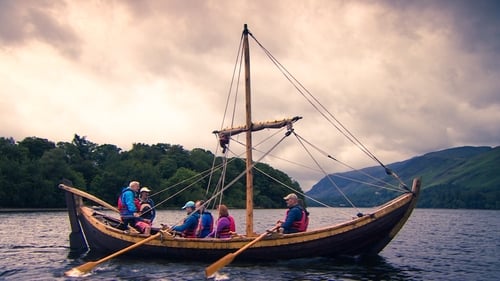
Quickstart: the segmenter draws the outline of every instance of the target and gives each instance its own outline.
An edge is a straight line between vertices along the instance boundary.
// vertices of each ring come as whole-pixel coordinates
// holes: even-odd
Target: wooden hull
[[[415,206],[420,190],[420,180],[416,179],[413,184],[412,191],[402,195],[382,206],[372,213],[338,224],[301,233],[284,235],[275,233],[261,240],[238,256],[236,260],[280,260],[301,258],[370,255],[376,255],[392,240],[407,220]],[[209,262],[220,258],[241,248],[256,237],[234,237],[230,239],[205,239],[185,238],[164,234],[161,238],[149,242],[127,253],[127,255],[150,257],[178,260],[201,260]],[[72,222],[72,236],[83,235],[91,251],[106,254],[111,254],[144,239],[136,234],[130,234],[112,227],[116,221],[83,205],[81,195],[70,191],[73,189],[67,186],[68,198],[73,198],[74,202],[67,200],[70,217],[70,221],[75,219],[75,214],[79,224]],[[71,243],[82,243],[83,239],[72,238]],[[84,248],[83,245],[71,245],[71,249]]]

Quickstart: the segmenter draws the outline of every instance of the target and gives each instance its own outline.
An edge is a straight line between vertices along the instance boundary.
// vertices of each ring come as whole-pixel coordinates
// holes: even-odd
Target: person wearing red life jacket
[[[280,231],[284,234],[288,234],[292,233],[303,232],[307,230],[308,222],[309,222],[308,213],[299,203],[299,199],[295,193],[289,193],[284,199],[286,202],[288,209],[284,221],[278,221],[278,226],[280,227]]]
[[[137,194],[140,188],[140,183],[137,181],[131,181],[127,187],[123,188],[120,195],[118,199],[118,208],[123,225],[123,229],[126,230],[128,229],[128,226],[135,227],[137,219],[140,215],[139,211],[140,209],[140,201],[137,197]]]

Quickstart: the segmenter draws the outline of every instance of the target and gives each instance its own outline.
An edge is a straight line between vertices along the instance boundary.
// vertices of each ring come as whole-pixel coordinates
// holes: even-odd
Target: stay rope
[[[377,162],[380,166],[384,168],[387,174],[392,176],[399,181],[400,185],[409,191],[410,190],[394,171],[385,166],[376,156],[337,119],[314,95],[291,74],[251,33],[249,33],[250,36],[263,51],[283,75],[317,112],[322,116],[347,139],[357,147],[370,158]]]
[[[296,133],[294,131],[294,134],[302,145],[304,142],[326,157],[338,163],[351,170],[361,174],[381,184],[375,184],[370,182],[357,180],[355,179],[339,175],[334,176],[345,179],[348,179],[352,181],[369,185],[376,187],[394,191],[403,192],[399,186],[393,184],[373,176],[368,173],[364,172],[363,170],[357,169],[353,167],[342,161],[341,161],[322,150]],[[313,158],[312,154],[310,158]]]
[[[332,177],[337,177],[351,180],[352,181],[390,190],[401,191],[398,186],[384,181],[360,170],[354,168],[339,160],[315,146],[305,139],[293,132],[296,138],[303,148],[311,158],[317,167],[316,169],[297,163],[296,164],[323,174],[339,192],[351,206],[357,209],[353,203],[339,187],[335,182]],[[248,34],[262,50],[283,75],[312,107],[332,126],[344,136],[349,141],[357,147],[365,154],[385,169],[385,173],[392,176],[399,181],[399,186],[409,190],[402,180],[391,170],[387,167],[357,138],[303,85],[254,37],[250,31]],[[237,100],[238,98],[239,86],[242,73],[244,55],[243,52],[243,40],[244,38],[243,33],[240,39],[238,51],[236,57],[231,81],[227,97],[223,116],[220,128],[223,128],[229,111],[232,111],[230,122],[230,128],[234,125]],[[306,146],[306,144],[313,148],[330,159],[337,162],[350,169],[358,172],[374,180],[374,182],[367,182],[338,175],[330,175],[324,170]],[[235,153],[229,148],[230,143],[228,141],[223,148],[222,167],[221,175],[217,182],[210,198],[205,201],[204,205],[217,202],[222,203],[223,192],[245,174],[244,172],[229,183],[225,185],[228,160],[228,153]],[[269,153],[276,147],[277,143],[273,148],[266,152],[256,161],[252,164],[252,168],[262,159],[267,156],[275,157]],[[210,177],[205,192],[205,196],[209,196],[210,187],[214,178]],[[243,144],[229,134],[226,137],[233,142]],[[216,158],[215,156],[211,167],[215,171]],[[251,150],[260,151],[256,149],[260,144],[253,146]],[[327,205],[308,197],[310,199],[327,207]],[[260,143],[263,143],[274,136],[271,136]],[[219,144],[216,150],[216,156],[219,149]],[[295,192],[300,193],[289,186]],[[262,173],[259,169],[255,169]],[[218,196],[217,200],[214,199]]]
[[[213,194],[213,196],[208,199],[203,205],[206,205],[212,201],[214,201],[217,197],[234,184],[242,177],[246,174],[247,170],[255,169],[255,165],[259,163],[263,159],[273,150],[287,137],[291,134],[286,134],[276,143],[265,153],[255,161],[248,167],[232,180],[225,186],[221,187],[218,191]]]

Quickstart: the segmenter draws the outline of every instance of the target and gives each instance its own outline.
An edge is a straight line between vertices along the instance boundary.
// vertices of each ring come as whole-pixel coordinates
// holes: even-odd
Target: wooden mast
[[[250,167],[252,166],[252,129],[251,106],[251,94],[250,71],[250,60],[248,36],[249,32],[246,24],[244,24],[243,36],[244,36],[243,46],[245,66],[245,93],[246,115],[246,129],[247,127],[246,136],[246,236],[254,236],[255,234],[253,230],[253,171]]]

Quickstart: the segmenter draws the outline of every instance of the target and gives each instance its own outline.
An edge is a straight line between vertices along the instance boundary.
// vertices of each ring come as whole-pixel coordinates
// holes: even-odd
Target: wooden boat
[[[238,128],[229,128],[216,131],[219,136],[232,136],[242,132],[246,133],[246,159],[247,167],[242,175],[246,176],[247,194],[246,234],[237,235],[229,239],[203,238],[185,238],[155,229],[151,232],[157,237],[126,253],[135,256],[148,256],[176,260],[184,259],[211,262],[242,249],[246,249],[238,254],[237,260],[252,261],[295,259],[301,258],[370,255],[376,255],[393,239],[406,222],[415,207],[420,190],[420,179],[416,178],[403,194],[376,208],[372,212],[351,217],[347,221],[294,234],[282,234],[275,232],[265,233],[259,236],[253,231],[253,185],[252,132],[266,128],[276,128],[289,127],[301,117],[290,118],[272,122],[252,123],[250,111],[250,77],[248,43],[249,32],[245,24],[243,32],[243,51],[245,62],[245,74],[247,101],[246,125]],[[120,222],[118,215],[114,216],[100,212],[84,204],[84,199],[112,210],[117,211],[115,207],[90,194],[62,183],[59,187],[66,192],[66,199],[71,227],[70,245],[73,250],[83,250],[90,248],[93,252],[112,253],[145,240],[139,234],[117,228]],[[382,165],[388,172],[400,180],[395,174]],[[292,133],[290,129],[287,134]]]

